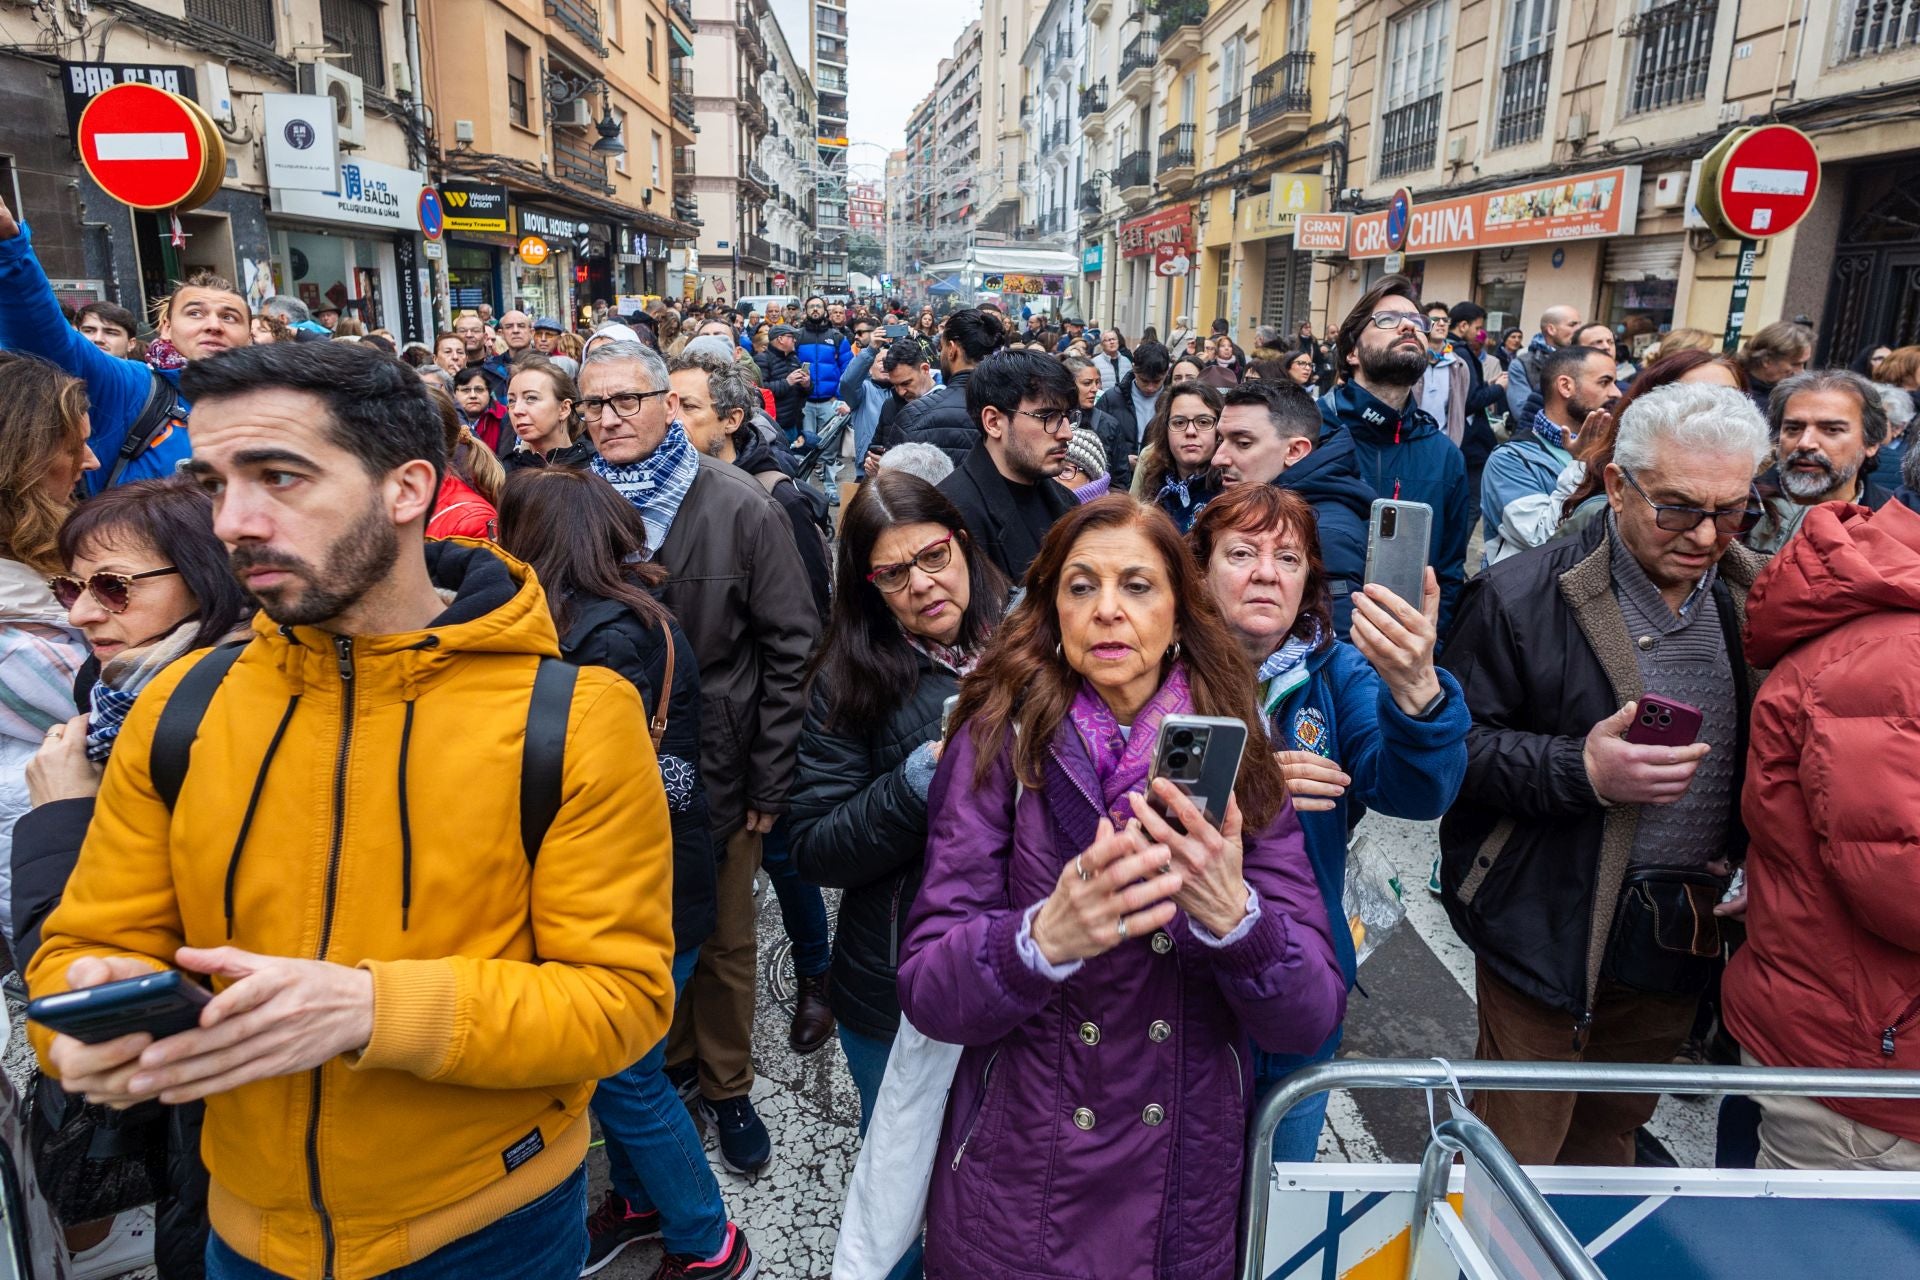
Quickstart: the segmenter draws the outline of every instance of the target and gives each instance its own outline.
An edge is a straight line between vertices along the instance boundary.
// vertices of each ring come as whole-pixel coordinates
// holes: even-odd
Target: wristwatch
[[[1448,702],[1449,694],[1446,687],[1443,683],[1436,695],[1417,712],[1409,718],[1423,722],[1431,721]]]

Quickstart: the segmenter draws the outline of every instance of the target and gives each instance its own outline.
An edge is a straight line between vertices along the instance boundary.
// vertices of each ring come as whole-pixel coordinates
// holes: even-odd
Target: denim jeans
[[[795,972],[797,977],[815,977],[828,972],[831,952],[831,937],[823,896],[819,887],[802,880],[788,846],[788,819],[783,814],[764,838],[762,848],[762,865],[772,883],[786,932],[791,941]]]
[[[666,1040],[664,1036],[643,1058],[625,1070],[601,1081],[591,1106],[604,1136],[612,1184],[634,1212],[660,1211],[663,1243],[668,1252],[707,1258],[716,1254],[724,1242],[727,1211],[699,1134],[686,1107],[664,1074]],[[677,998],[695,969],[698,947],[676,954],[672,970]]]
[[[803,439],[808,447],[819,444],[819,433],[835,415],[835,407],[838,402],[837,398],[808,401],[803,410]]]
[[[382,1274],[377,1280],[468,1280],[476,1275],[492,1280],[576,1280],[589,1246],[585,1225],[587,1177],[583,1164],[551,1191],[493,1223],[448,1244],[424,1258]],[[206,1280],[285,1280],[279,1275],[237,1254],[214,1233],[209,1235],[206,1258]]]
[[[860,1100],[859,1133],[864,1140],[872,1116],[878,1091],[885,1072],[892,1042],[852,1032],[842,1023],[838,1028],[839,1039]],[[917,1239],[890,1272],[887,1280],[921,1280],[923,1245]]]
[[[1289,1111],[1276,1130],[1273,1145],[1273,1159],[1278,1162],[1314,1162],[1317,1157],[1318,1142],[1328,1108],[1329,1094],[1322,1092],[1303,1100]],[[1262,1081],[1262,1085],[1278,1082]],[[1259,1096],[1264,1097],[1264,1088]]]

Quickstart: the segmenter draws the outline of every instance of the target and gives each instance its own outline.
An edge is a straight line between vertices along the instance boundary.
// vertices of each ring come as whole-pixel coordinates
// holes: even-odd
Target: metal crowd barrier
[[[1286,1114],[1307,1097],[1337,1089],[1476,1090],[1480,1089],[1555,1092],[1793,1095],[1825,1097],[1920,1097],[1920,1072],[1652,1065],[1376,1059],[1352,1058],[1312,1065],[1290,1075],[1260,1100],[1252,1126],[1243,1180],[1239,1280],[1263,1280],[1270,1188],[1275,1175],[1272,1148],[1275,1131]],[[1553,1229],[1538,1217],[1539,1213],[1559,1222],[1504,1148],[1491,1160],[1468,1132],[1472,1126],[1448,1121],[1435,1132],[1474,1151],[1538,1234]],[[1426,1190],[1427,1162],[1438,1162],[1442,1187],[1452,1152],[1437,1156],[1431,1146],[1422,1167],[1422,1191]],[[1518,1191],[1499,1180],[1499,1156],[1519,1178]],[[1546,1239],[1539,1242],[1556,1258],[1561,1251]],[[1573,1276],[1598,1276],[1598,1271],[1571,1271]],[[1422,1209],[1414,1221],[1419,1232]]]
[[[1422,1160],[1409,1232],[1407,1280],[1413,1280],[1420,1262],[1422,1244],[1434,1206],[1444,1201],[1455,1152],[1473,1155],[1564,1280],[1607,1280],[1519,1164],[1488,1127],[1474,1116],[1449,1119],[1437,1125]]]

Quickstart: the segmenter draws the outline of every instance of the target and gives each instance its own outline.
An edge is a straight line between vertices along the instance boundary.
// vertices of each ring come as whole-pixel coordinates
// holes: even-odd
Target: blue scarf
[[[698,474],[699,457],[678,419],[671,422],[660,445],[649,455],[628,465],[612,465],[596,454],[589,465],[592,471],[608,481],[639,510],[646,528],[649,558],[657,557],[681,505]]]
[[[1257,682],[1263,689],[1263,712],[1269,717],[1289,693],[1310,678],[1305,661],[1321,645],[1322,636],[1317,621],[1313,632],[1309,637],[1291,636],[1263,662],[1257,673]]]
[[[1572,447],[1576,443],[1574,429],[1562,427],[1550,420],[1543,409],[1536,411],[1529,429],[1544,442],[1570,453]]]
[[[181,622],[170,632],[153,641],[125,651],[105,663],[90,691],[86,752],[89,760],[97,764],[105,763],[138,695],[157,674],[189,651],[201,625],[196,614]]]

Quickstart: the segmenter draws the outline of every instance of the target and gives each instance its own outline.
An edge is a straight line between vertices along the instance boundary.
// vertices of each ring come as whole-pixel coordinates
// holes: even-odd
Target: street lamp
[[[568,105],[587,96],[596,90],[601,94],[603,113],[595,125],[599,138],[590,148],[594,153],[607,156],[622,156],[628,151],[621,139],[622,125],[612,112],[610,87],[604,78],[598,77],[583,81],[575,81],[546,69],[543,64],[542,86],[548,121],[552,122],[553,108]]]

